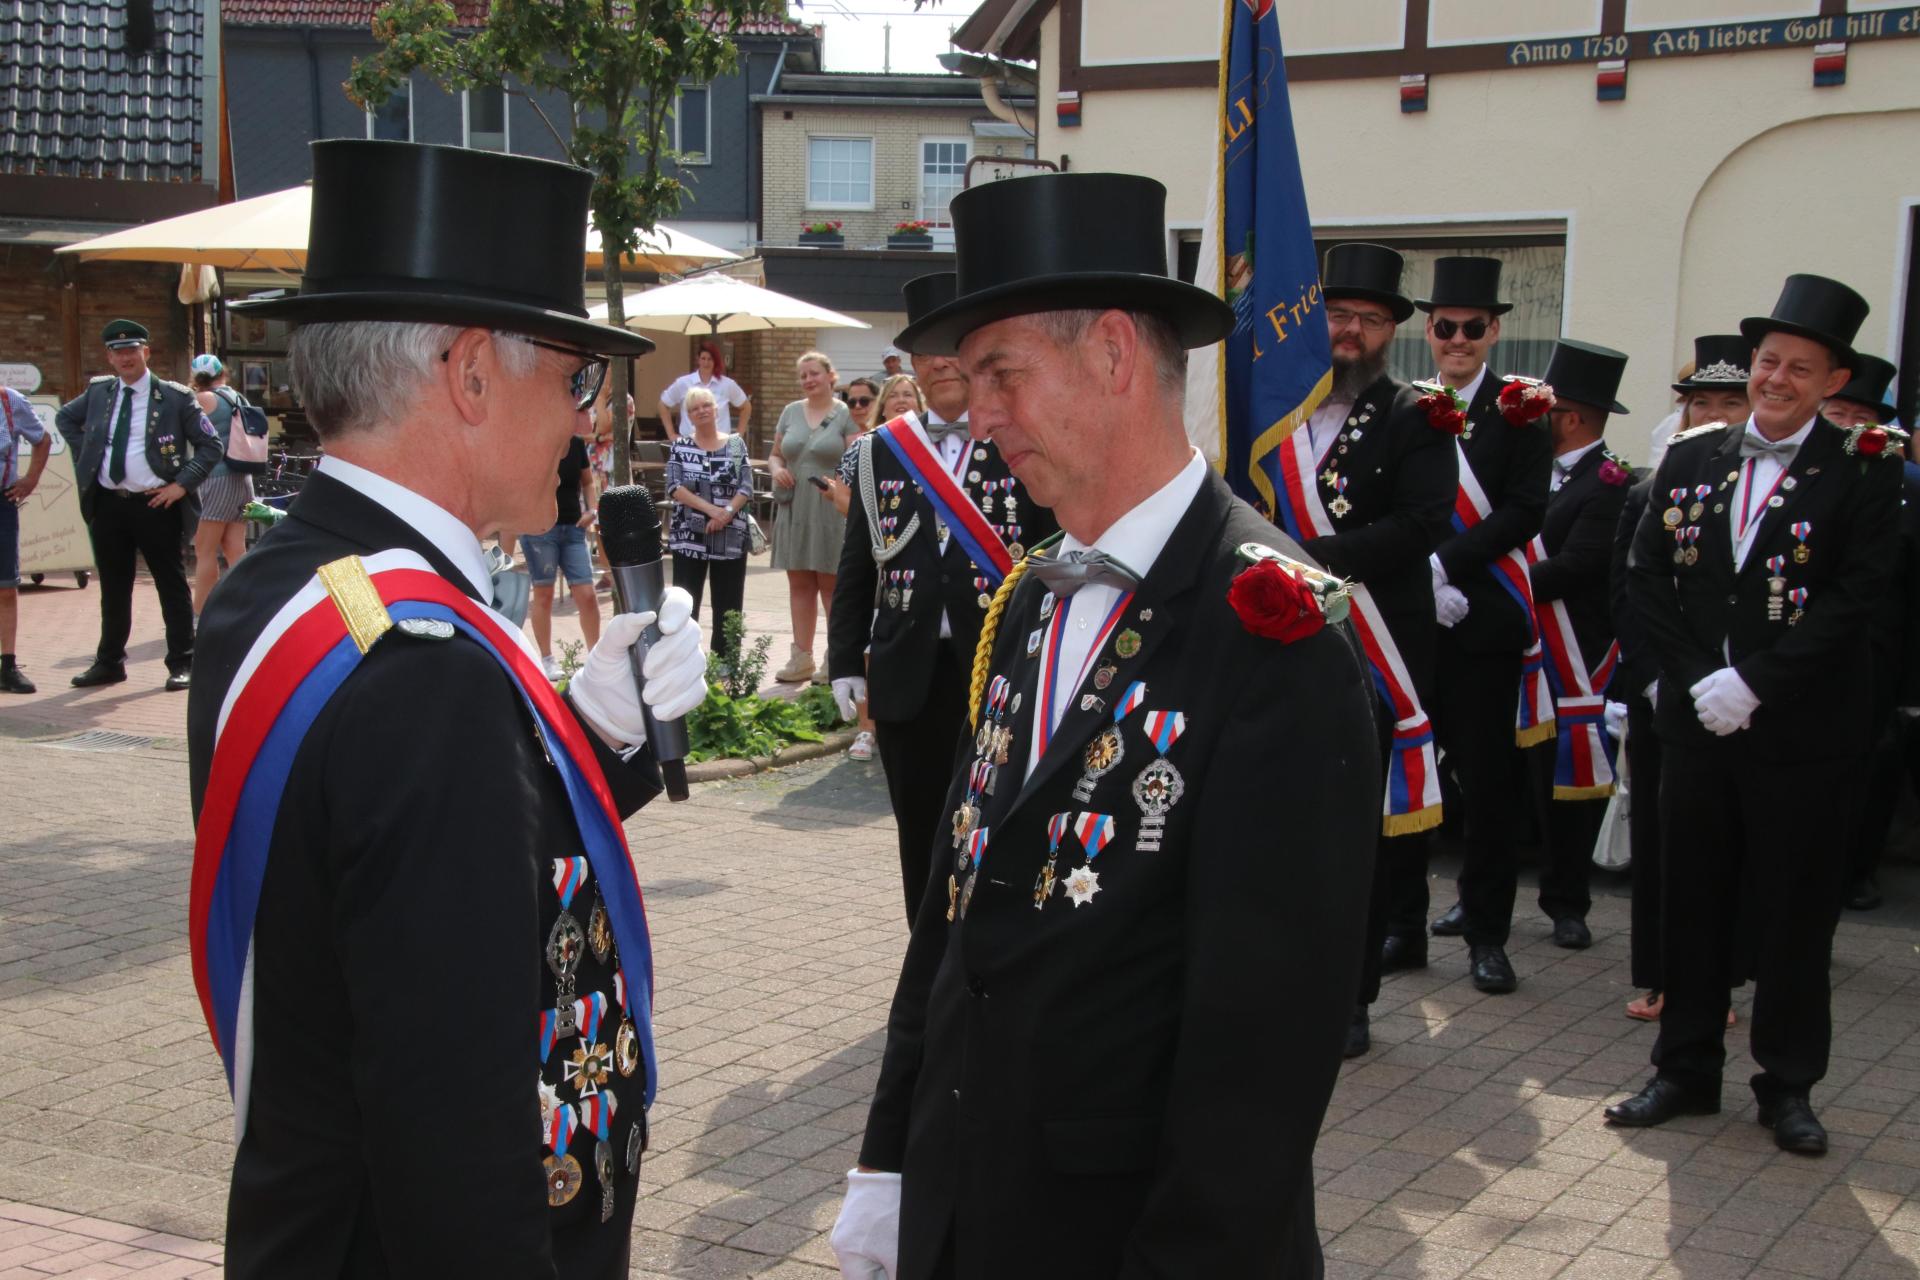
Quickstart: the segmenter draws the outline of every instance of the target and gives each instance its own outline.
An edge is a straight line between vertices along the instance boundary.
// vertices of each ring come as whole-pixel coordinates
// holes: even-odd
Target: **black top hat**
[[[1417,300],[1416,304],[1421,310],[1430,312],[1437,307],[1454,307],[1484,310],[1496,317],[1512,310],[1512,304],[1498,300],[1502,263],[1497,257],[1449,256],[1435,259],[1432,297]]]
[[[1236,323],[1233,309],[1218,296],[1167,276],[1164,185],[1143,176],[1105,173],[1060,173],[991,182],[962,192],[951,203],[958,263],[956,299],[909,324],[896,339],[901,346],[924,354],[953,354],[966,333],[1011,316],[1045,311],[1112,308],[1153,312],[1172,325],[1185,348],[1207,346],[1224,338]]]
[[[1625,414],[1630,411],[1615,399],[1628,359],[1626,354],[1612,349],[1562,338],[1553,347],[1543,381],[1550,386],[1557,401],[1566,401],[1601,408],[1612,414]]]
[[[1326,254],[1321,281],[1323,295],[1329,299],[1341,297],[1359,298],[1388,306],[1396,323],[1405,321],[1414,311],[1414,302],[1399,291],[1405,261],[1401,254],[1385,246],[1358,242],[1333,246]]]
[[[1750,365],[1753,343],[1741,334],[1699,336],[1694,339],[1695,367],[1691,374],[1671,385],[1674,391],[1684,393],[1696,390],[1745,388],[1750,378]]]
[[[1770,317],[1750,317],[1741,321],[1740,330],[1755,348],[1768,333],[1784,332],[1813,340],[1831,349],[1844,367],[1857,368],[1852,343],[1870,309],[1868,303],[1850,287],[1830,279],[1808,274],[1789,275]]]
[[[906,307],[909,327],[923,319],[937,309],[952,302],[957,294],[956,273],[950,271],[927,274],[907,281],[901,288]],[[895,345],[904,350],[912,350],[904,340],[906,333],[895,337]]]
[[[1852,379],[1831,399],[1847,399],[1878,410],[1880,422],[1891,422],[1898,414],[1898,410],[1888,399],[1887,393],[1897,371],[1891,362],[1871,355],[1855,353]]]
[[[314,171],[308,250],[302,289],[297,295],[233,304],[230,309],[294,322],[397,321],[469,325],[536,337],[611,356],[641,355],[655,345],[637,334],[588,320],[583,284],[590,173],[571,165],[463,148],[382,141],[332,140],[312,144]]]

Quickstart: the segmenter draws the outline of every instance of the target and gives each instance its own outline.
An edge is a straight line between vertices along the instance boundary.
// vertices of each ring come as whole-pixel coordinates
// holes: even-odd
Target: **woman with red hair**
[[[677,379],[666,388],[659,400],[659,416],[670,440],[690,437],[694,428],[684,406],[687,391],[697,387],[708,391],[713,395],[718,414],[717,429],[723,436],[731,431],[745,437],[748,431],[751,408],[750,395],[726,374],[724,353],[716,339],[706,339],[700,343],[696,370]]]

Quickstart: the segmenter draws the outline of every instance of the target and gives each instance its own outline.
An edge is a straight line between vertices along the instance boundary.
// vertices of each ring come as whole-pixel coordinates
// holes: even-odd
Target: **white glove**
[[[608,740],[637,747],[646,741],[645,718],[627,654],[646,628],[656,623],[655,612],[617,614],[608,621],[584,665],[570,680],[567,693],[577,710]],[[692,598],[683,588],[669,587],[656,618],[662,638],[647,652],[643,666],[646,706],[658,720],[681,718],[706,699],[706,654],[699,627],[691,624]]]
[[[1644,693],[1651,707],[1657,709],[1657,704],[1660,686],[1658,677],[1646,686]]]
[[[845,1280],[891,1280],[897,1272],[900,1228],[901,1174],[853,1170],[848,1170],[848,1189],[829,1239]]]
[[[1449,583],[1449,577],[1436,552],[1430,556],[1430,564],[1433,586],[1436,592]]]
[[[841,720],[847,722],[855,722],[858,717],[858,703],[867,697],[866,678],[855,676],[832,679],[832,689]]]
[[[1436,588],[1435,594],[1436,616],[1441,626],[1452,627],[1466,617],[1469,611],[1469,602],[1463,593],[1457,588],[1446,585],[1441,585]]]
[[[1760,701],[1734,669],[1729,667],[1715,671],[1692,686],[1688,692],[1693,697],[1697,716],[1705,728],[1722,737],[1751,726],[1751,714],[1759,705]]]
[[[1625,703],[1610,701],[1606,701],[1604,711],[1604,722],[1606,730],[1617,742],[1624,740],[1629,710]]]

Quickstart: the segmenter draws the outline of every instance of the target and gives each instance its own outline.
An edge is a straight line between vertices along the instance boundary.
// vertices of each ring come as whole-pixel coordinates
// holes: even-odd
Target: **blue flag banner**
[[[1220,413],[1223,473],[1236,493],[1273,517],[1280,507],[1280,448],[1328,394],[1331,386],[1331,351],[1287,85],[1275,0],[1226,0],[1221,76],[1218,252],[1223,295],[1236,311],[1237,325],[1225,344]]]

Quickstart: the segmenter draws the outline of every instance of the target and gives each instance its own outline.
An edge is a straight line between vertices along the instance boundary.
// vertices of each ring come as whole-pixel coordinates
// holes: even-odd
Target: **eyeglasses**
[[[847,402],[850,407],[859,408],[863,408],[871,406],[875,402],[873,397],[869,396],[863,397],[855,397],[849,396]]]
[[[1490,322],[1484,319],[1474,319],[1461,323],[1449,318],[1435,318],[1430,323],[1435,336],[1444,341],[1451,340],[1457,332],[1464,335],[1467,340],[1476,342],[1484,338],[1490,327]]]
[[[569,394],[573,397],[575,409],[584,411],[591,409],[603,386],[610,366],[610,358],[517,334],[497,334],[501,337],[582,360],[586,363],[569,375]],[[444,363],[450,358],[450,349],[441,353],[440,358]]]
[[[1326,314],[1332,328],[1337,329],[1356,323],[1366,332],[1376,334],[1386,331],[1394,326],[1394,322],[1388,317],[1372,313],[1362,313],[1343,308],[1329,308]]]

